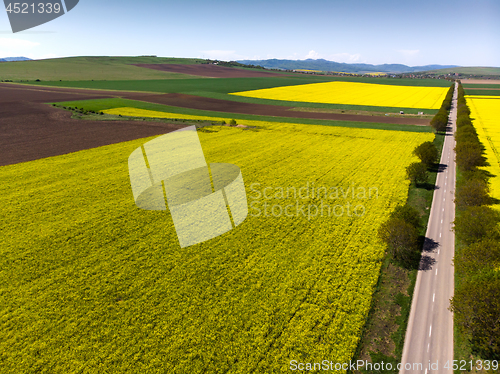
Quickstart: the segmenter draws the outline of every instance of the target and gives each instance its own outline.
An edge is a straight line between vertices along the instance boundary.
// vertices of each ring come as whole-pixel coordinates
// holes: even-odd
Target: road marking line
[[[437,267],[436,270],[435,274],[437,275],[438,271]]]
[[[429,352],[430,344],[429,342],[428,345],[427,352]],[[427,368],[426,371],[427,373]]]
[[[441,232],[439,235],[440,239],[442,235],[442,234]]]
[[[433,303],[435,300],[435,292],[433,295]]]
[[[428,370],[426,367],[425,374],[427,374],[427,370]]]
[[[441,219],[441,225],[443,223],[443,219]]]
[[[429,337],[431,336],[432,326],[433,325],[430,326]]]
[[[440,253],[440,249],[438,249],[438,255]]]

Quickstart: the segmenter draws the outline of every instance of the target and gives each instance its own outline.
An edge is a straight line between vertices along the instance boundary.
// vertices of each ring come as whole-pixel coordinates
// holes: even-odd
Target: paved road
[[[427,242],[425,246],[421,263],[421,269],[418,273],[404,346],[400,374],[421,373],[425,374],[436,373],[453,373],[452,369],[445,369],[446,361],[452,367],[453,353],[453,315],[448,309],[450,300],[454,292],[454,270],[452,262],[455,244],[452,228],[455,214],[454,194],[455,186],[455,141],[453,136],[456,126],[457,86],[456,86],[450,118],[450,124],[444,144],[441,163],[445,169],[438,174],[426,237]]]

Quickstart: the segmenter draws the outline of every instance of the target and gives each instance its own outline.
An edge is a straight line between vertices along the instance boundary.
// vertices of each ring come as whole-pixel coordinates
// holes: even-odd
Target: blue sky
[[[400,63],[411,65],[440,64],[452,64],[466,66],[500,66],[500,0],[379,0],[310,1],[280,0],[179,0],[175,1],[81,0],[79,4],[69,13],[51,22],[33,29],[12,34],[6,12],[0,12],[0,57],[22,56],[40,58],[91,55],[155,55],[169,57],[201,57],[227,60],[281,58],[293,59],[322,58],[339,62]]]

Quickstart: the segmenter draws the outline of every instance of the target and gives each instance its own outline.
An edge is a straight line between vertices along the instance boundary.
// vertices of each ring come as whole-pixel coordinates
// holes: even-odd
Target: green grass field
[[[307,119],[301,118],[261,116],[222,112],[198,110],[164,105],[125,99],[113,98],[111,99],[99,99],[63,102],[57,103],[57,107],[75,107],[84,109],[86,111],[100,111],[115,108],[128,107],[165,112],[204,116],[213,116],[231,119],[240,119],[264,121],[275,122],[281,122],[316,125],[347,127],[401,131],[420,132],[432,132],[432,128],[428,126],[404,125],[370,122],[342,121]],[[107,119],[107,117],[92,117],[92,119]]]
[[[478,90],[470,88],[466,88],[468,89],[465,89],[465,94],[467,95],[471,95],[490,96],[500,96],[500,89],[498,90]]]
[[[462,85],[466,90],[469,89],[479,88],[494,89],[500,89],[500,84],[462,84]]]
[[[136,64],[145,63],[149,64],[162,63],[173,63],[194,64],[203,60],[193,59],[165,58],[145,57],[70,57],[64,58],[28,61],[8,62],[4,62],[0,63],[0,80],[29,81],[34,81],[37,79],[44,81],[106,80],[138,80],[190,78],[190,75],[165,72],[133,66],[132,64]]]
[[[0,168],[0,230],[2,234],[0,253],[0,357],[3,373],[63,372],[68,373],[123,373],[127,372],[210,373],[276,373],[286,371],[291,359],[316,361],[325,357],[335,362],[347,362],[354,353],[369,307],[384,251],[376,237],[377,223],[383,222],[395,204],[406,201],[407,183],[404,179],[404,167],[415,159],[411,154],[414,147],[433,136],[426,134],[332,127],[270,124],[257,130],[215,127],[199,135],[208,162],[229,162],[241,167],[250,203],[284,203],[281,199],[257,199],[255,191],[268,187],[301,187],[314,182],[316,186],[377,188],[377,198],[347,197],[327,202],[345,205],[364,204],[367,213],[359,218],[346,213],[337,217],[274,216],[255,215],[255,204],[250,207],[251,215],[237,228],[217,238],[183,249],[179,247],[170,215],[164,212],[144,211],[135,207],[128,178],[127,159],[132,151],[149,139],[138,140]],[[319,203],[309,197],[299,204]]]

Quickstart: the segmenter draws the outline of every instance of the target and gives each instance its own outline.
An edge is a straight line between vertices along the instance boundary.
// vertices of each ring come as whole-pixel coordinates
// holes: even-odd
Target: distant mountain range
[[[4,62],[21,61],[26,61],[31,60],[31,59],[24,57],[8,57],[6,58],[0,58],[0,62]]]
[[[270,59],[266,60],[238,60],[239,63],[250,65],[259,65],[269,69],[278,69],[293,70],[300,69],[326,71],[337,72],[356,73],[358,74],[380,72],[387,73],[408,73],[432,70],[459,67],[455,65],[437,65],[415,66],[411,67],[403,64],[384,64],[380,65],[364,64],[356,64],[340,63],[323,59],[291,60]]]

